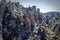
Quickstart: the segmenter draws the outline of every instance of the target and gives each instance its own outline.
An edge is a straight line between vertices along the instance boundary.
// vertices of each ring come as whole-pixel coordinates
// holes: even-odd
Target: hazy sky
[[[19,3],[26,7],[36,5],[37,8],[40,8],[40,11],[43,12],[53,11],[57,11],[60,12],[60,0],[10,0],[12,1],[21,2]]]

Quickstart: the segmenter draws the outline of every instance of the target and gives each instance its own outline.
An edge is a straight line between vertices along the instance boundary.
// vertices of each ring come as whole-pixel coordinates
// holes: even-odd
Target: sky
[[[37,5],[35,6],[41,10],[39,11],[45,13],[46,12],[55,11],[60,12],[60,0],[12,0],[10,1],[16,2],[20,2],[20,5],[21,3],[24,7],[28,7],[30,6]]]

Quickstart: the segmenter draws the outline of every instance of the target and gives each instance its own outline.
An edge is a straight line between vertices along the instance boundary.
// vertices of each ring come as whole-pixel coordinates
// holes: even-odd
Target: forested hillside
[[[19,2],[10,2],[12,1],[6,2],[6,0],[1,0],[0,5],[0,33],[1,37],[0,35],[0,40],[60,40],[59,36],[60,38],[60,12],[52,12],[44,13],[44,14],[40,12],[40,10],[38,7],[37,9],[35,5],[34,5],[31,7],[27,7],[27,8],[23,6],[25,5],[19,4]]]

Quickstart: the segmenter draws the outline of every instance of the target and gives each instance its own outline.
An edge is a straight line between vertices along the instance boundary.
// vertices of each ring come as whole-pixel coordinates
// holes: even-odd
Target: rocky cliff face
[[[49,18],[48,16],[45,16],[45,17],[40,13],[39,9],[36,8],[36,6],[28,7],[28,8],[23,7],[21,4],[19,4],[19,2],[11,2],[11,1],[7,2],[3,0],[0,2],[0,33],[2,33],[2,38],[3,38],[3,40],[52,40],[55,39],[55,32],[56,32],[55,30],[57,30],[58,31],[57,28],[60,28],[58,27],[54,29],[54,27],[52,28],[50,26],[51,26],[50,20],[51,20],[51,16],[50,19]],[[54,31],[52,29],[54,29]],[[54,23],[54,20],[53,20]],[[52,22],[52,21],[51,21]],[[49,24],[50,24],[50,25]],[[51,30],[52,30],[52,31]]]

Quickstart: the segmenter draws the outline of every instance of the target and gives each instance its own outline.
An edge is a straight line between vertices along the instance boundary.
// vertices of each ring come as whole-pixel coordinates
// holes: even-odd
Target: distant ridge
[[[44,15],[48,15],[59,14],[60,16],[60,12],[56,12],[50,11],[52,12],[48,12],[44,13]]]

